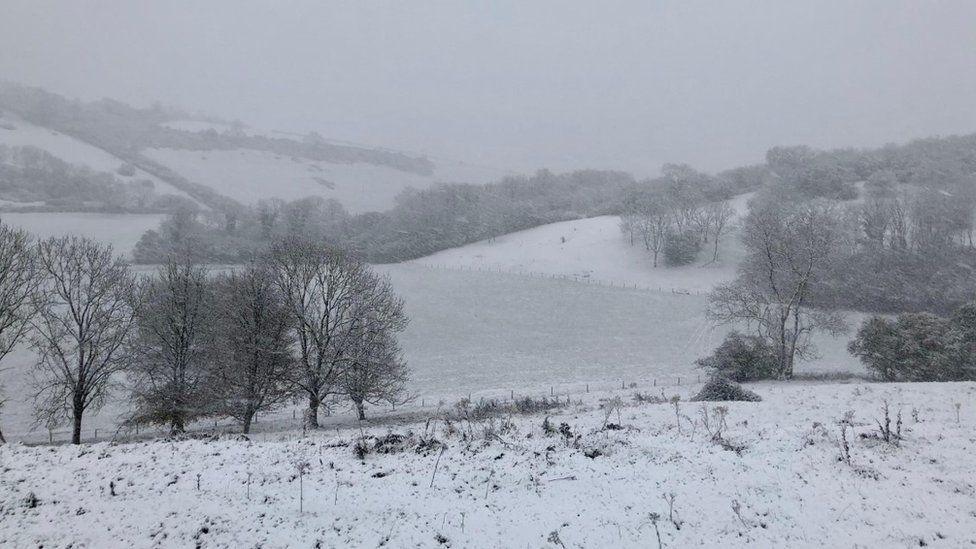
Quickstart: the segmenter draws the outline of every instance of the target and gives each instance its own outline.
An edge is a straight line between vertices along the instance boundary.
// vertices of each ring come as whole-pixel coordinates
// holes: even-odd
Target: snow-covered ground
[[[541,276],[553,276],[575,280],[659,290],[699,293],[708,291],[717,285],[732,280],[744,253],[736,227],[740,220],[748,211],[748,202],[754,194],[748,192],[730,201],[736,215],[730,225],[730,231],[720,239],[718,259],[712,262],[713,250],[711,242],[704,247],[697,262],[683,267],[666,267],[661,256],[658,267],[654,267],[653,256],[638,242],[631,243],[621,229],[619,216],[603,216],[549,224],[442,251],[413,261],[417,264],[446,268],[519,273]]]
[[[694,365],[695,359],[710,352],[724,337],[725,328],[712,328],[704,318],[705,296],[627,289],[507,274],[430,269],[415,265],[378,266],[378,271],[389,276],[397,293],[403,297],[411,323],[400,339],[413,376],[408,391],[429,403],[454,400],[462,396],[507,395],[513,392],[583,391],[585,386],[610,388],[634,382],[643,387],[690,382],[702,373]],[[33,354],[20,349],[4,361],[6,394],[11,398],[0,417],[5,434],[19,440],[40,441],[48,438],[46,430],[29,432],[32,421],[29,367],[34,362]],[[846,353],[847,337],[818,337],[822,358],[799,365],[800,373],[864,372],[863,367]],[[117,404],[86,418],[85,436],[114,431],[123,407]],[[291,410],[284,410],[280,416],[290,418]],[[57,436],[65,438],[68,431],[62,430]]]
[[[391,208],[397,195],[407,188],[424,189],[438,182],[455,182],[484,183],[497,177],[498,171],[455,162],[448,162],[432,176],[414,174],[387,167],[360,163],[344,164],[323,162],[278,155],[270,152],[247,149],[202,151],[167,149],[147,149],[144,153],[149,157],[183,175],[192,181],[208,186],[217,192],[248,204],[252,204],[262,199],[276,198],[291,200],[312,196],[338,199],[349,212],[382,211]]]
[[[11,126],[15,129],[6,129],[0,126],[0,144],[11,146],[32,146],[43,150],[67,163],[86,166],[96,171],[111,173],[121,181],[152,180],[156,194],[171,194],[191,198],[185,192],[142,170],[136,168],[132,176],[123,176],[117,173],[117,169],[123,165],[124,161],[105,151],[90,144],[50,129],[34,125],[9,113],[4,113],[1,120],[5,126]]]
[[[547,412],[555,433],[543,430],[543,414],[447,423],[436,410],[397,422],[385,421],[304,435],[299,431],[259,434],[248,440],[232,436],[186,440],[51,447],[0,446],[0,545],[14,547],[383,547],[966,547],[976,545],[976,438],[976,384],[858,384],[765,383],[751,386],[765,399],[758,403],[691,403],[682,390],[677,419],[673,404],[636,404],[630,391],[618,391],[623,406],[606,413],[600,408],[614,393],[586,394],[565,409]],[[875,438],[884,400],[890,404],[893,431],[896,413],[901,412],[901,439],[897,445]],[[406,438],[358,460],[351,446],[362,439],[371,447],[391,433]],[[847,432],[850,461],[842,460],[840,419],[852,410],[854,427]],[[720,440],[711,434],[724,422]]]
[[[32,212],[26,213],[13,212],[0,214],[0,221],[9,225],[27,230],[40,239],[52,236],[74,235],[88,237],[101,242],[111,244],[117,253],[129,256],[145,231],[158,228],[165,215],[161,214],[124,214],[69,212]]]
[[[696,292],[707,291],[716,285],[733,279],[743,252],[736,234],[725,235],[720,242],[720,255],[717,261],[711,263],[711,250],[703,250],[699,261],[691,265],[679,267],[665,267],[661,257],[657,268],[653,267],[653,256],[638,242],[632,246],[620,229],[620,218],[616,216],[603,216],[550,224],[439,252],[413,261],[418,264],[442,267],[550,275],[610,284],[647,288]]]

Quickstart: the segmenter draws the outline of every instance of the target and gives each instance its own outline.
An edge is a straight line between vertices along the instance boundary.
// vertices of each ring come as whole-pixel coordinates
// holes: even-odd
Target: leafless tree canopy
[[[292,349],[294,340],[291,310],[287,308],[280,290],[271,276],[266,263],[252,263],[238,271],[219,277],[216,282],[217,308],[217,328],[215,361],[221,411],[240,422],[244,433],[248,433],[255,413],[269,409],[285,399],[289,389],[287,378],[295,364]]]
[[[327,396],[341,392],[340,380],[343,367],[348,365],[357,342],[364,332],[377,332],[405,322],[401,301],[395,297],[389,284],[372,273],[366,265],[341,250],[303,239],[277,240],[268,256],[269,264],[292,317],[294,335],[298,349],[298,363],[290,379],[308,399],[306,422],[311,427],[318,427],[318,409]]]
[[[3,359],[23,338],[28,331],[36,309],[35,296],[40,280],[36,251],[29,235],[25,231],[14,229],[4,224],[0,224],[0,372],[2,372]],[[0,384],[0,410],[4,402],[3,388]],[[0,431],[0,444],[5,442],[1,429]]]
[[[193,263],[185,257],[172,257],[160,268],[157,277],[146,277],[140,281],[138,295],[139,306],[133,348],[135,361],[131,370],[135,408],[131,422],[169,425],[172,434],[182,432],[189,421],[213,411],[213,398],[210,378],[215,315],[215,302],[206,269]]]
[[[36,297],[38,312],[31,341],[39,356],[36,371],[38,420],[52,424],[60,418],[69,417],[73,419],[73,443],[80,443],[83,414],[90,409],[96,409],[102,405],[115,375],[129,363],[130,356],[125,350],[134,316],[132,304],[135,283],[126,262],[113,254],[112,248],[81,237],[64,237],[45,240],[38,245],[38,262],[45,280]]]
[[[365,419],[364,403],[396,403],[403,395],[408,377],[408,370],[395,335],[406,327],[406,317],[402,312],[402,304],[397,300],[390,300],[388,304],[388,309],[377,316],[376,311],[364,313],[362,326],[354,336],[353,342],[349,349],[347,361],[342,368],[340,382],[343,392],[353,403],[360,419]],[[383,291],[393,293],[388,287]]]
[[[721,323],[741,322],[750,326],[777,349],[779,361],[779,376],[786,378],[792,377],[795,357],[809,357],[814,351],[808,336],[817,329],[837,334],[845,329],[842,317],[835,313],[814,310],[808,306],[807,301],[818,279],[825,271],[839,241],[836,217],[829,205],[812,202],[793,204],[770,202],[765,204],[754,204],[743,229],[743,239],[749,254],[737,279],[731,283],[719,286],[710,297],[709,317]]]

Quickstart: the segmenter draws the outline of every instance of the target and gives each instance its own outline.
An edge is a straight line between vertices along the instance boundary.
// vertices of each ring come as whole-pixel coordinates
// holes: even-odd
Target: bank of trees
[[[720,241],[729,231],[734,212],[728,200],[728,182],[697,171],[686,165],[664,165],[663,177],[633,189],[627,196],[621,219],[621,229],[627,236],[631,245],[640,245],[653,257],[653,267],[658,267],[661,258],[667,266],[687,265],[695,261],[703,248],[707,247],[711,263],[718,259]]]
[[[366,265],[343,250],[299,238],[277,240],[271,250],[233,272],[212,273],[198,263],[189,248],[169,256],[155,274],[136,277],[111,248],[80,237],[52,238],[35,243],[27,233],[0,224],[0,363],[14,346],[27,341],[37,354],[37,362],[30,366],[36,385],[35,411],[38,422],[52,428],[64,421],[72,422],[72,442],[80,444],[84,418],[113,398],[130,397],[127,425],[161,425],[176,435],[197,419],[216,417],[234,417],[248,433],[255,416],[292,399],[307,402],[306,425],[317,428],[319,408],[345,397],[363,419],[366,403],[401,402],[409,374],[396,338],[408,323],[402,303],[386,280],[377,276]]]
[[[437,251],[549,223],[620,212],[628,189],[642,186],[626,173],[606,171],[580,171],[562,174],[541,170],[531,176],[507,178],[487,185],[443,184],[420,190],[407,190],[398,197],[394,209],[351,216],[337,201],[311,197],[288,202],[274,199],[247,206],[202,212],[193,210],[173,213],[157,230],[146,231],[133,253],[137,262],[152,263],[181,246],[179,239],[191,235],[200,243],[199,250],[205,261],[216,263],[243,263],[261,254],[277,239],[299,236],[322,240],[343,248],[372,263],[398,262],[424,256]]]

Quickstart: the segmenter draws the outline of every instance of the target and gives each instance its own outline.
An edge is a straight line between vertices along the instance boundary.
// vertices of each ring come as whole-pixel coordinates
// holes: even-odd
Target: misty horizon
[[[819,148],[868,147],[925,137],[976,132],[976,70],[976,5],[969,3],[861,2],[808,5],[759,1],[740,7],[712,4],[621,2],[612,5],[495,3],[479,7],[441,3],[405,7],[392,3],[289,3],[289,9],[262,2],[167,3],[163,4],[10,1],[0,22],[0,76],[85,100],[111,98],[146,107],[154,101],[244,122],[265,129],[300,132],[317,131],[324,137],[522,172],[538,169],[621,169],[642,177],[656,174],[663,163],[688,163],[708,172],[761,161],[771,146],[803,144]]]

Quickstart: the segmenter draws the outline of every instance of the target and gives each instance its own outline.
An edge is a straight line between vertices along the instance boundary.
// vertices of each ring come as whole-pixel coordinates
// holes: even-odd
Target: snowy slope
[[[711,244],[705,246],[697,262],[684,267],[665,267],[661,257],[657,268],[653,267],[653,257],[637,242],[631,244],[620,228],[620,218],[616,216],[602,216],[545,225],[456,248],[443,251],[412,261],[423,265],[459,269],[469,269],[558,276],[578,280],[668,291],[705,292],[721,283],[732,280],[744,252],[734,228],[720,240],[718,261],[712,262]],[[752,197],[752,193],[738,196],[730,202],[737,216],[730,225],[735,225],[748,211],[748,202]]]
[[[760,403],[726,403],[722,439],[741,450],[724,449],[711,435],[720,422],[716,404],[704,407],[712,422],[706,429],[700,405],[683,401],[691,392],[680,391],[680,423],[671,404],[636,404],[628,392],[588,394],[566,409],[546,412],[553,427],[564,424],[569,437],[543,431],[543,415],[448,424],[432,409],[412,420],[303,434],[295,431],[244,439],[236,437],[59,447],[0,446],[0,545],[14,547],[636,547],[917,547],[956,548],[976,545],[974,411],[975,384],[762,384],[752,387],[765,398]],[[888,444],[873,437],[884,400],[904,415],[900,445]],[[351,445],[361,439],[371,446],[389,433],[405,437],[382,452],[355,458]],[[848,432],[850,463],[841,460],[839,420],[850,409],[855,427]],[[597,407],[612,396],[621,396],[624,405],[608,416]],[[308,467],[300,479],[297,472],[301,462]],[[604,429],[608,419],[622,428]],[[952,404],[963,403],[958,419]]]
[[[44,150],[67,163],[86,166],[96,171],[111,173],[121,181],[149,180],[153,182],[156,194],[171,194],[190,198],[186,193],[142,170],[136,169],[134,175],[126,177],[119,174],[115,171],[126,162],[101,149],[82,141],[55,131],[32,124],[9,113],[4,113],[0,121],[0,143],[9,146],[31,146]]]
[[[574,279],[666,290],[704,291],[733,278],[742,250],[734,233],[723,237],[718,261],[711,263],[710,250],[704,250],[699,261],[692,265],[680,267],[665,267],[662,260],[657,268],[653,267],[653,257],[638,243],[631,245],[620,229],[620,217],[603,216],[546,225],[457,248],[445,250],[414,261],[419,264],[451,268],[466,268],[567,276]]]
[[[501,177],[504,172],[455,162],[443,161],[433,176],[418,175],[383,166],[360,163],[350,164],[333,163],[296,158],[251,149],[196,151],[169,149],[147,149],[144,153],[154,160],[178,172],[192,181],[208,186],[217,192],[246,204],[252,204],[260,200],[274,198],[292,200],[312,196],[338,199],[350,213],[387,210],[393,206],[395,197],[408,187],[424,189],[438,182],[484,183]]]
[[[410,323],[400,340],[412,372],[408,391],[428,403],[455,400],[464,395],[496,395],[533,390],[541,394],[553,387],[560,391],[582,391],[587,383],[594,387],[613,387],[634,382],[646,387],[692,381],[701,372],[694,367],[695,359],[707,353],[724,338],[725,328],[714,329],[704,320],[705,296],[619,288],[506,274],[429,269],[414,265],[391,265],[376,268],[390,278],[396,292],[403,297]],[[0,418],[5,433],[17,439],[46,440],[47,432],[31,432],[29,367],[33,362],[33,354],[19,351],[3,363],[9,370],[1,375],[11,399]],[[848,337],[818,337],[822,358],[798,365],[798,372],[864,372],[863,368],[844,350]],[[114,431],[123,406],[113,406],[86,419],[85,436],[90,438],[97,427],[103,433]]]

